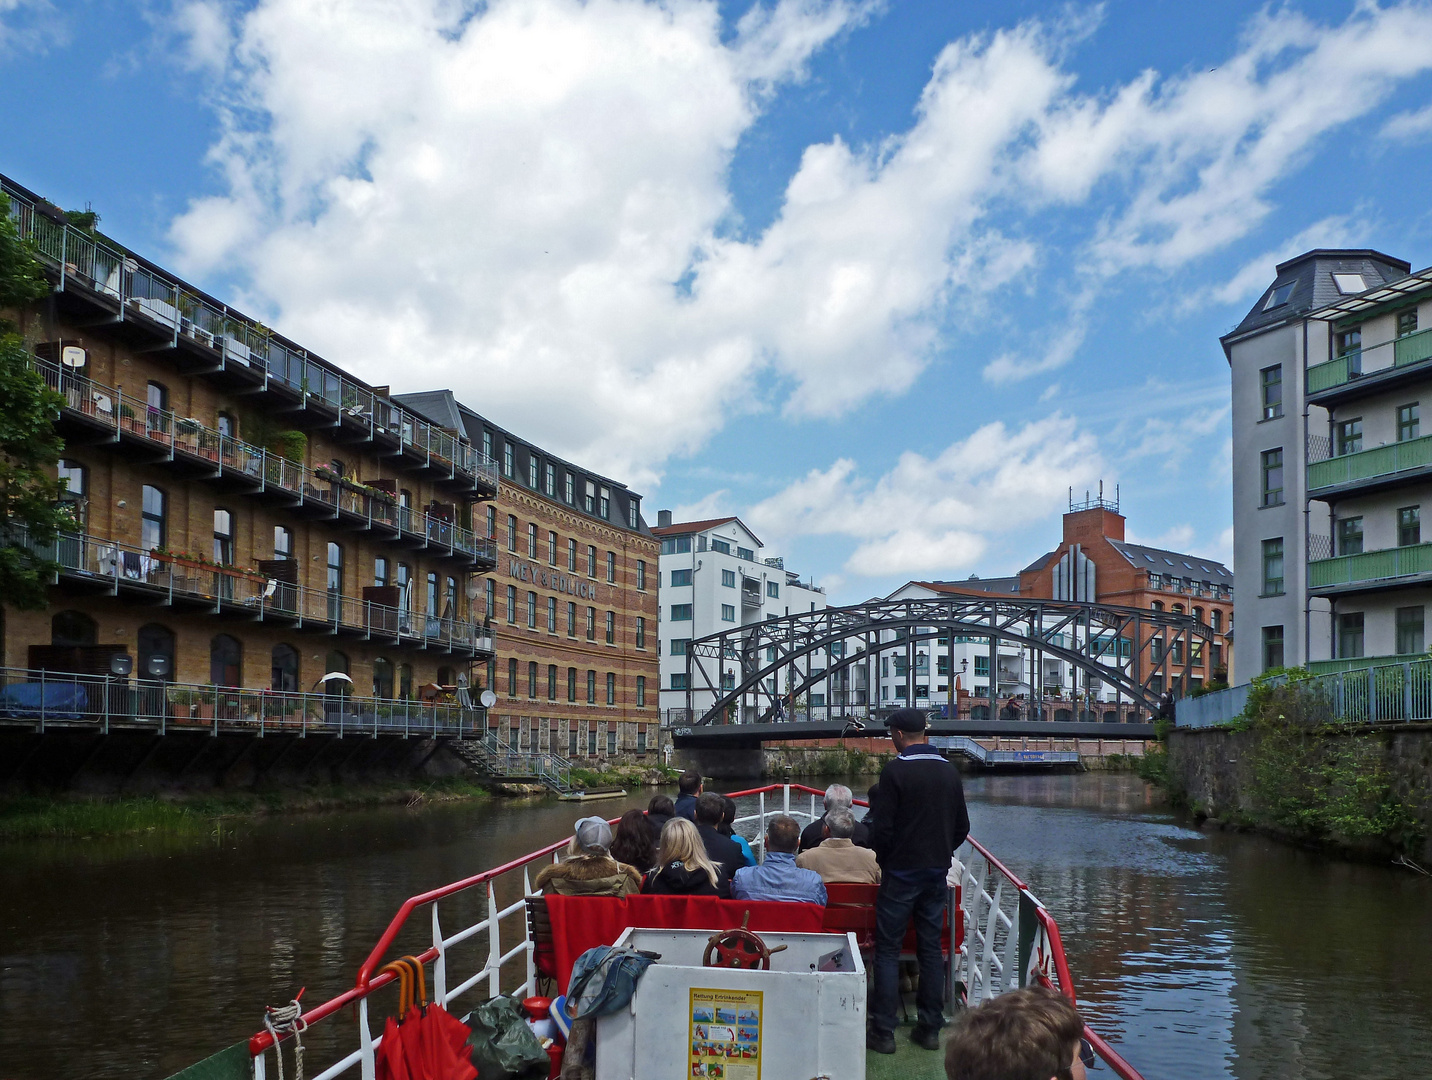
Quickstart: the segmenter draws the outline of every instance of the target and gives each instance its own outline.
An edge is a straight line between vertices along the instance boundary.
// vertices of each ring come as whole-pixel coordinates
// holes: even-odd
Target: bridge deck
[[[672,727],[671,732],[675,747],[755,747],[769,742],[806,741],[847,737],[879,737],[885,734],[884,725],[871,721],[859,728],[847,721],[836,719],[829,721]],[[1155,735],[1154,724],[1106,723],[1056,721],[961,721],[935,720],[930,723],[929,734],[941,736],[1008,736],[1038,738],[1057,738],[1152,739]]]

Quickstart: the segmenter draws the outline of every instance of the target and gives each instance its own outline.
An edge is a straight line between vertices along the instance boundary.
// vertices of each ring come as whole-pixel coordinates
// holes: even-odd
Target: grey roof
[[[975,576],[962,580],[939,580],[930,582],[931,585],[942,585],[955,587],[966,590],[994,593],[1019,593],[1019,579],[1018,575],[1004,577],[990,578],[980,578]]]
[[[440,390],[393,395],[393,399],[425,417],[429,420],[442,426],[465,434],[457,402],[451,391]]]
[[[1332,273],[1360,273],[1370,290],[1407,275],[1411,264],[1372,249],[1314,249],[1277,265],[1275,279],[1259,297],[1243,320],[1221,339],[1227,352],[1229,340],[1249,332],[1279,324],[1340,300],[1344,297],[1332,279]],[[1293,286],[1287,301],[1273,308],[1265,308],[1275,290],[1289,283]]]
[[[1232,585],[1234,575],[1220,562],[1197,556],[1144,546],[1121,541],[1109,540],[1110,544],[1124,556],[1134,567],[1154,573],[1194,579],[1211,583]]]

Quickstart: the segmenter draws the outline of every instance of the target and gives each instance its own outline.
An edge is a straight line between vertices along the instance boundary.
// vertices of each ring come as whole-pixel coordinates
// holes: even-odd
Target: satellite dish
[[[75,346],[65,346],[61,352],[61,362],[64,366],[77,369],[85,366],[87,362],[87,353],[84,348]]]
[[[132,658],[126,653],[116,653],[111,656],[110,667],[111,673],[118,676],[128,676],[132,671]]]
[[[480,696],[481,705],[485,708],[490,708],[494,706],[497,700],[497,695],[490,689],[485,689]]]

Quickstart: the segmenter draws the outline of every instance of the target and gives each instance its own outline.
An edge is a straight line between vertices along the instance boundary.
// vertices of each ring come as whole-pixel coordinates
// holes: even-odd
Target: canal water
[[[1059,920],[1085,1013],[1151,1080],[1314,1080],[1337,1077],[1411,1077],[1432,1073],[1432,881],[1393,869],[1335,862],[1255,837],[1197,830],[1164,809],[1142,781],[1121,774],[981,776],[966,783],[975,835],[1033,887]],[[263,1003],[285,1003],[302,985],[310,1007],[352,985],[355,970],[405,897],[523,854],[568,832],[575,809],[545,800],[298,816],[255,823],[204,839],[19,844],[0,847],[0,1077],[4,1080],[144,1080],[160,1078],[255,1031]],[[345,1014],[309,1033],[316,1054],[340,1039],[355,1047],[353,1017]],[[605,815],[645,802],[642,798],[597,804]]]

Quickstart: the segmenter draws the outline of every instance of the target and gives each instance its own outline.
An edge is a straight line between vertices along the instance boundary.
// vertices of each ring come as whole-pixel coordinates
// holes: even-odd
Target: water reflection
[[[1432,1065],[1432,882],[1388,869],[1335,863],[1246,835],[1197,832],[1161,809],[1145,784],[1130,776],[985,776],[968,782],[975,833],[1032,886],[1059,918],[1085,1010],[1150,1078],[1415,1076]],[[350,986],[355,970],[403,897],[507,860],[563,835],[584,809],[535,801],[314,815],[257,823],[219,841],[140,840],[106,844],[10,845],[0,853],[0,1075],[16,1080],[161,1077],[255,1030],[262,1004],[284,1002],[303,984],[310,1004]],[[312,1032],[312,1044],[354,1043],[350,1015]],[[444,923],[480,918],[480,894],[452,905]],[[645,802],[646,794],[596,807],[609,816]],[[426,920],[403,944],[422,948]],[[487,942],[472,940],[468,958],[477,963]]]

